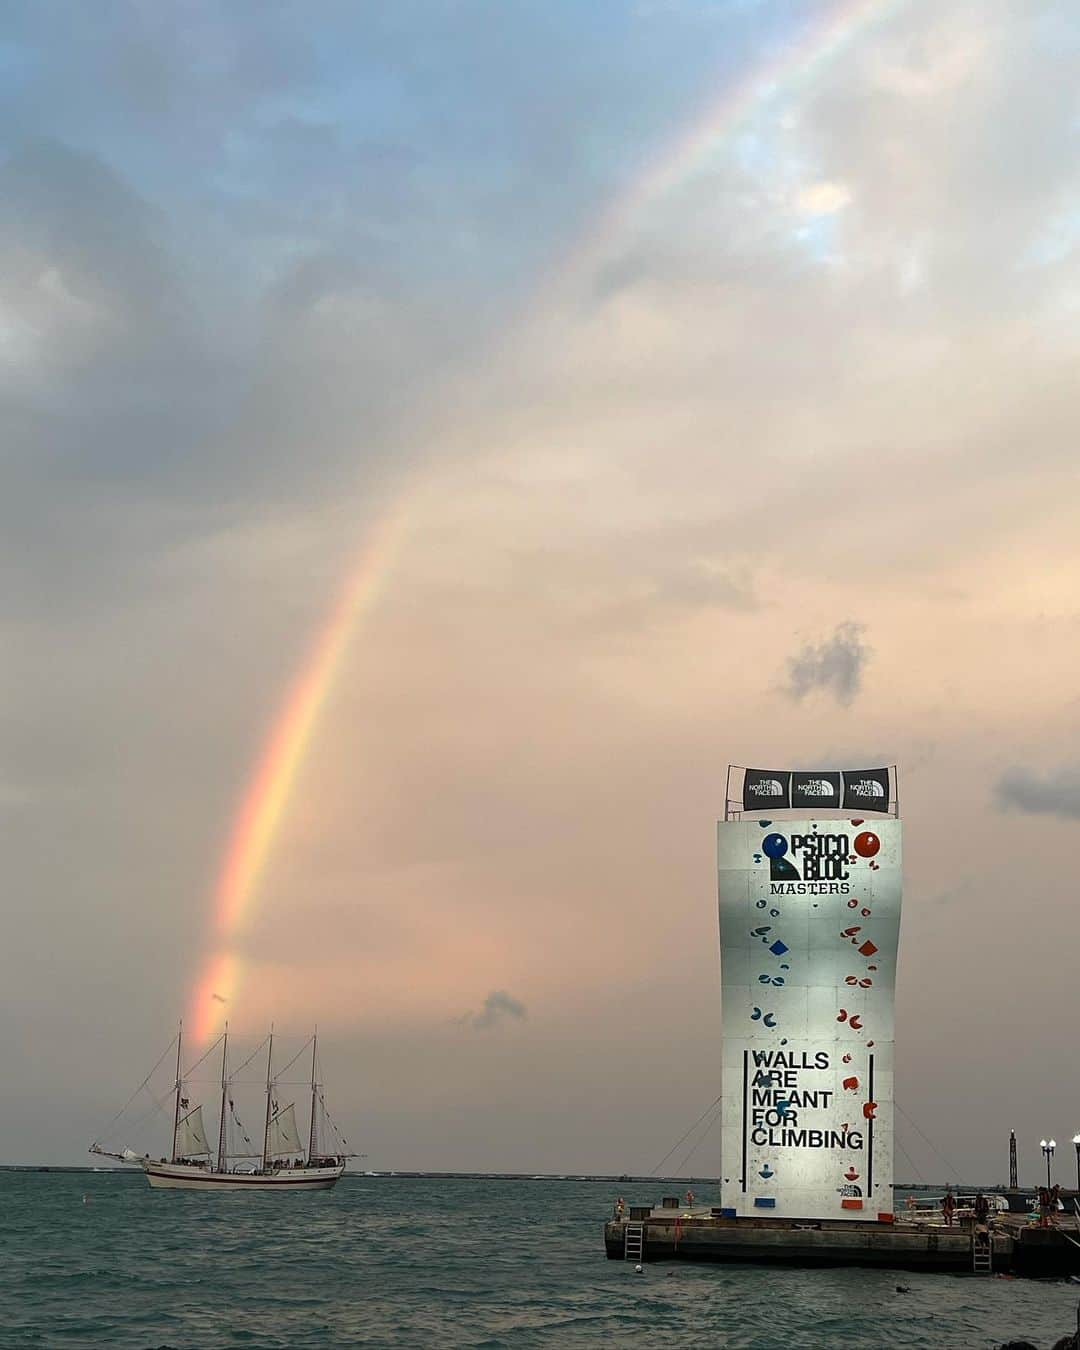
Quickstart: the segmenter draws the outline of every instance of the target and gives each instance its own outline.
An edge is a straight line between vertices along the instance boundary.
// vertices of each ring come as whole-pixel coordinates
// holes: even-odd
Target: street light
[[[1051,1189],[1051,1162],[1056,1146],[1056,1141],[1052,1139],[1048,1141],[1044,1139],[1040,1141],[1040,1146],[1046,1158],[1047,1178],[1047,1190]],[[1080,1158],[1080,1142],[1077,1144],[1078,1158]]]
[[[1073,1136],[1073,1142],[1076,1150],[1077,1170],[1077,1190],[1080,1195],[1080,1133]]]

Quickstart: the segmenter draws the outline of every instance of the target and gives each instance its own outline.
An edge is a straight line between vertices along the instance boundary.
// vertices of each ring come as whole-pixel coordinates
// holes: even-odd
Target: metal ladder
[[[624,1260],[642,1264],[644,1248],[644,1224],[640,1222],[626,1222],[624,1229]]]
[[[984,1234],[973,1230],[972,1237],[972,1266],[974,1274],[991,1274],[993,1261],[992,1235],[988,1232]]]

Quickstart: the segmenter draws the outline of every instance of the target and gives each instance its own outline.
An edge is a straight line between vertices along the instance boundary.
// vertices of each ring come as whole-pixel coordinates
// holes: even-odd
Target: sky
[[[1009,1129],[1019,1135],[1022,1179],[1038,1180],[1040,1137],[1080,1131],[1071,955],[1080,939],[1074,880],[1080,825],[1080,382],[1080,185],[1077,6],[1067,0],[595,0],[151,4],[108,0],[92,7],[15,1],[0,39],[0,805],[5,871],[0,977],[1,1161],[74,1163],[173,1037],[179,1016],[229,1023],[251,1049],[273,1019],[284,1050],[319,1024],[330,1108],[372,1169],[649,1172],[719,1092],[719,983],[714,849],[728,763],[832,767],[899,764],[906,891],[897,1002],[898,1176],[1005,1180]],[[233,923],[222,925],[221,881],[275,731],[343,603],[351,603]],[[686,1166],[719,1175],[718,1129]]]

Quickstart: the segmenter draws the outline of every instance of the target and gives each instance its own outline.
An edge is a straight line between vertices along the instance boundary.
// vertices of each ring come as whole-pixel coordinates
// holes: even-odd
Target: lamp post
[[[1051,1189],[1051,1162],[1056,1146],[1056,1141],[1052,1139],[1048,1141],[1044,1139],[1040,1141],[1041,1149],[1046,1159],[1047,1179],[1047,1190]],[[1077,1146],[1078,1154],[1078,1158],[1080,1158],[1080,1142]]]
[[[1077,1172],[1077,1191],[1080,1195],[1080,1133],[1073,1136],[1073,1142],[1076,1150]]]

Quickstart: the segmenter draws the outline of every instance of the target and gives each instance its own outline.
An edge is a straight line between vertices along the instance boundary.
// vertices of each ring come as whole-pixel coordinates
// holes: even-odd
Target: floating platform
[[[1042,1227],[1015,1215],[1000,1215],[988,1230],[898,1217],[892,1222],[730,1218],[713,1209],[633,1208],[628,1218],[610,1220],[605,1226],[605,1249],[610,1259],[650,1262],[678,1260],[727,1263],[779,1264],[804,1267],[851,1266],[962,1274],[994,1273],[1039,1277],[1058,1277],[1080,1273],[1080,1233],[1075,1222]]]

